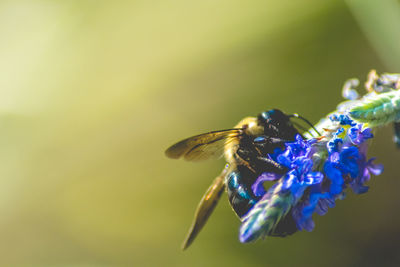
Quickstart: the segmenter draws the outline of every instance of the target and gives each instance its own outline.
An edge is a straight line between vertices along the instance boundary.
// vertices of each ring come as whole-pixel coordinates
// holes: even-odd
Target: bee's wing
[[[188,246],[189,247],[205,224],[216,206],[221,196],[225,186],[224,180],[226,175],[230,170],[229,166],[226,166],[220,175],[214,179],[213,183],[212,183],[203,196],[196,210],[192,225],[184,242],[181,249],[185,250]]]
[[[173,145],[166,150],[165,153],[168,157],[176,159],[183,157],[185,160],[192,161],[199,161],[207,159],[213,157],[217,157],[221,155],[223,151],[224,146],[227,139],[234,138],[242,134],[244,129],[229,129],[227,130],[215,131],[207,133],[194,136],[183,140]]]

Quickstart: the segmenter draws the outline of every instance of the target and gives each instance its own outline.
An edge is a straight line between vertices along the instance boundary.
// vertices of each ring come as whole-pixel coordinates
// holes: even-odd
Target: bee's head
[[[257,118],[260,125],[264,127],[264,133],[268,136],[284,138],[288,139],[292,139],[297,132],[297,131],[293,126],[290,120],[291,116],[285,114],[281,111],[277,109],[273,109],[271,110],[265,111],[259,114]]]
[[[288,122],[290,117],[281,111],[277,109],[271,109],[273,110],[265,111],[263,112],[258,115],[258,119],[260,123],[266,125],[266,124],[275,123],[281,123]]]

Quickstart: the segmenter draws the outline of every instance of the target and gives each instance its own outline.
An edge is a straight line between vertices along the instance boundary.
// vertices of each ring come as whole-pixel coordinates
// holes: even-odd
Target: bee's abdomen
[[[249,181],[245,181],[239,171],[233,171],[228,174],[225,181],[229,200],[231,205],[233,209],[240,218],[247,213],[255,204],[259,199],[259,198],[254,195],[251,188],[251,184]]]

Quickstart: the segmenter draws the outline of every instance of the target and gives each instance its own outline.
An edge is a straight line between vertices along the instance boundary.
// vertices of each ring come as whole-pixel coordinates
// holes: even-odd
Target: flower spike
[[[312,231],[315,226],[311,216],[315,213],[322,215],[326,214],[329,208],[335,207],[337,201],[345,198],[347,188],[351,188],[352,192],[356,194],[366,193],[369,189],[366,183],[371,179],[371,174],[380,175],[383,171],[383,165],[372,163],[376,158],[367,158],[368,141],[374,137],[373,128],[393,122],[398,129],[396,136],[400,139],[400,74],[384,74],[380,76],[375,72],[371,70],[366,87],[368,93],[362,97],[357,93],[356,88],[359,84],[358,80],[353,79],[348,81],[343,88],[343,96],[349,100],[338,105],[337,109],[329,114],[313,127],[322,134],[318,137],[314,137],[306,131],[303,136],[297,135],[295,142],[286,142],[284,150],[278,149],[264,156],[273,159],[279,164],[287,168],[287,173],[278,175],[270,172],[262,173],[254,183],[252,189],[254,194],[261,198],[243,218],[239,237],[241,242],[250,242],[266,236],[284,236],[301,230]],[[263,184],[268,181],[276,183],[266,190]]]

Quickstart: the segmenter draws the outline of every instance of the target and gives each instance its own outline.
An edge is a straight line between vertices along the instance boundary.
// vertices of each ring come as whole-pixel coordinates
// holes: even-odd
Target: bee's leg
[[[254,151],[251,151],[248,149],[239,148],[236,152],[235,154],[235,158],[237,162],[238,165],[242,165],[246,167],[251,171],[254,173],[256,173],[256,171],[254,167],[254,164],[251,163],[254,159],[256,155]]]
[[[251,170],[256,173],[265,172],[273,172],[278,174],[282,174],[286,172],[286,168],[282,166],[267,156],[267,154],[273,153],[276,148],[284,148],[285,143],[290,142],[287,140],[273,137],[261,136],[254,139],[254,147],[239,148],[236,152],[236,157],[238,161],[242,165],[246,166]]]
[[[278,174],[282,174],[286,172],[286,168],[269,158],[261,156],[254,149],[248,148],[239,148],[236,152],[235,157],[238,164],[238,172],[232,172],[226,177],[226,182],[228,197],[232,207],[236,213],[240,218],[248,212],[254,205],[258,201],[259,197],[255,196],[252,189],[252,186],[258,177],[263,172],[272,172]]]
[[[271,159],[266,157],[265,157],[260,156],[256,157],[256,163],[258,167],[256,168],[261,170],[264,172],[270,172],[278,174],[283,174],[287,172],[287,169],[283,166]]]
[[[275,137],[261,136],[258,137],[253,140],[255,148],[260,152],[260,155],[264,155],[274,153],[275,148],[282,148],[282,150],[285,146],[285,143],[290,142],[293,140],[288,140]]]

